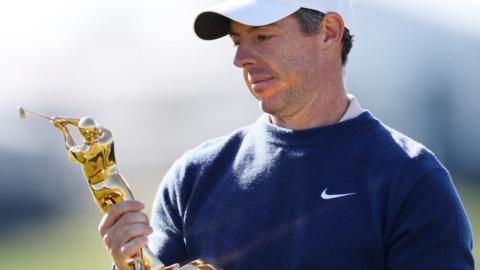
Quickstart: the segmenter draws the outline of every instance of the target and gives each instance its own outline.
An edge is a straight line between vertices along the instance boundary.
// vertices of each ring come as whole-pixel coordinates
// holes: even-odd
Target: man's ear
[[[334,12],[330,12],[326,14],[322,20],[321,20],[319,28],[322,36],[322,43],[328,46],[334,45],[341,45],[344,29],[344,23],[342,17],[338,14]]]

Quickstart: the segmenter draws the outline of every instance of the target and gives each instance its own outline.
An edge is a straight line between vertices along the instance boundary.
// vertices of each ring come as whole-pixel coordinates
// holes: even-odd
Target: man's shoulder
[[[380,124],[379,128],[376,131],[375,136],[372,137],[370,150],[371,149],[370,155],[381,163],[381,167],[387,165],[422,174],[426,173],[429,171],[439,169],[446,170],[435,156],[434,153],[423,144],[401,132],[384,124]]]
[[[197,160],[203,162],[213,158],[225,152],[229,152],[239,147],[244,139],[246,135],[250,130],[251,126],[245,126],[240,128],[239,128],[226,135],[215,138],[210,139],[189,150],[185,154],[186,158],[193,161]]]
[[[386,135],[389,135],[383,139],[385,139],[383,143],[394,153],[398,155],[404,156],[405,158],[414,159],[423,154],[426,153],[432,154],[432,152],[423,144],[403,133],[395,129],[385,125],[382,125]]]
[[[214,165],[221,161],[225,162],[235,156],[252,126],[251,125],[239,128],[226,135],[208,140],[189,150],[184,153],[181,158],[176,161],[177,165],[190,168],[194,167],[203,167],[203,168]]]
[[[229,168],[234,160],[245,138],[249,132],[251,126],[247,126],[235,130],[227,135],[208,140],[193,148],[187,151],[178,159],[174,163],[170,168],[164,178],[161,186],[170,186],[170,189],[180,189],[182,194],[191,194],[193,187],[203,181],[209,181],[217,176]]]

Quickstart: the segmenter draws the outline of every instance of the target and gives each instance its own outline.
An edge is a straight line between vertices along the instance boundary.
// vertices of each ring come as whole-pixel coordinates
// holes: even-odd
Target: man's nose
[[[233,61],[234,65],[240,68],[244,68],[249,67],[256,64],[257,62],[254,52],[247,44],[243,43],[237,46],[237,50]]]

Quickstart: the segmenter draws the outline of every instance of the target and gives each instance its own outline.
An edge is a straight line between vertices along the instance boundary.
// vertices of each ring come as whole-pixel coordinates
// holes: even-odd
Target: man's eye
[[[257,38],[258,41],[265,41],[271,38],[273,36],[269,35],[258,35]]]

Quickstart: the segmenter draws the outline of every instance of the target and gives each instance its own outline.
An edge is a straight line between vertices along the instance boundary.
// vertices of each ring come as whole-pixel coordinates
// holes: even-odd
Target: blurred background
[[[77,117],[90,115],[113,132],[119,169],[130,184],[137,198],[151,205],[156,189],[167,169],[182,153],[207,139],[220,136],[254,121],[261,113],[256,102],[244,87],[241,74],[231,63],[235,50],[229,39],[206,42],[196,38],[192,27],[196,11],[215,2],[211,0],[193,1],[123,0],[43,0],[0,0],[0,120],[2,124],[0,135],[0,264],[2,269],[109,269],[111,262],[96,229],[101,216],[91,198],[79,166],[68,161],[61,134],[44,119],[32,117],[21,121],[16,110],[17,104],[49,115]],[[480,2],[473,0],[426,0],[422,1],[354,0],[356,11],[356,38],[345,73],[348,89],[367,108],[385,123],[405,133],[428,146],[449,169],[468,213],[476,239],[480,239],[480,215],[477,210],[480,205],[480,105],[480,15]],[[478,240],[474,249],[476,259],[480,259]]]

